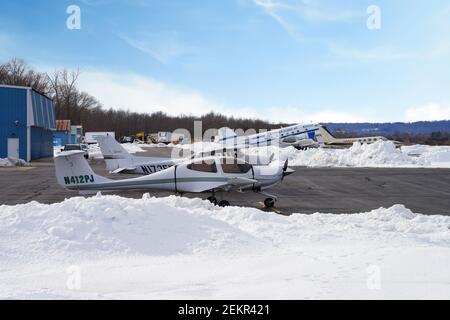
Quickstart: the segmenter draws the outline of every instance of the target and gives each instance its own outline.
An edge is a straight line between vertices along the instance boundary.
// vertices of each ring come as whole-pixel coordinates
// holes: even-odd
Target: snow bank
[[[214,217],[214,213],[218,209],[206,201],[198,199],[191,200],[177,197],[133,199],[123,198],[116,196],[101,196],[89,198],[75,197],[56,204],[48,205],[32,202],[19,206],[0,206],[0,246],[7,249],[1,253],[9,258],[20,259],[24,257],[42,259],[42,255],[61,257],[81,255],[90,255],[126,253],[153,255],[165,255],[196,252],[210,248],[216,249],[233,244],[245,243],[252,239],[249,235],[234,229]]]
[[[0,158],[0,167],[4,167],[21,166],[30,166],[30,163],[29,163],[22,159],[10,158]]]
[[[0,298],[160,298],[184,299],[189,298],[294,299],[315,298],[450,298],[450,216],[428,216],[414,213],[400,204],[359,214],[339,215],[317,213],[312,215],[300,214],[285,217],[251,208],[232,207],[218,208],[203,200],[177,197],[155,198],[147,196],[140,199],[129,199],[116,196],[76,197],[55,204],[47,205],[34,202],[13,206],[0,206]],[[82,277],[80,290],[73,291],[67,288],[68,267],[79,269]],[[382,288],[372,290],[366,281],[374,267],[382,276]]]
[[[134,153],[143,152],[145,151],[141,148],[141,145],[133,143],[125,143],[121,145],[130,153]]]
[[[413,167],[435,167],[450,168],[450,147],[444,147],[424,146],[420,145],[397,148],[391,141],[377,141],[376,143],[370,144],[355,143],[352,147],[343,149],[317,148],[304,151],[295,149],[294,147],[281,148],[274,146],[262,147],[256,148],[242,149],[243,153],[254,156],[259,155],[266,157],[270,157],[273,153],[277,159],[289,159],[289,165],[294,166],[323,167]],[[197,143],[178,146],[180,148],[193,150],[197,152],[223,148],[223,145],[211,142],[197,142]]]
[[[282,159],[289,159],[289,165],[294,166],[323,167],[425,167],[435,167],[450,168],[450,147],[418,146],[409,146],[400,148],[396,148],[392,142],[386,141],[377,141],[376,143],[370,144],[365,144],[355,143],[352,147],[345,149],[331,149],[325,148],[309,149],[305,151],[297,150],[293,147],[279,148],[273,146],[269,147],[253,148],[248,151],[251,154],[273,154]]]
[[[391,142],[378,141],[372,144],[364,144],[356,143],[351,147],[347,149],[325,149],[321,148],[315,149],[310,149],[303,152],[293,149],[284,151],[290,161],[291,165],[318,167],[422,167],[431,165],[427,159],[412,157],[404,153]]]
[[[415,214],[400,204],[387,209],[382,208],[361,214],[338,215],[317,213],[312,215],[302,214],[295,214],[288,217],[268,214],[256,209],[237,207],[220,208],[200,199],[191,199],[173,196],[162,198],[156,198],[146,195],[141,199],[132,199],[115,196],[99,196],[88,198],[77,197],[68,199],[60,203],[48,205],[35,202],[13,206],[0,206],[0,247],[5,248],[0,255],[10,261],[18,259],[40,259],[44,256],[60,257],[126,253],[149,255],[157,255],[190,254],[198,252],[216,253],[242,250],[292,245],[297,246],[302,243],[323,242],[328,238],[349,240],[406,241],[418,244],[437,244],[450,247],[450,217],[442,216],[430,216]]]
[[[417,157],[426,161],[432,165],[429,166],[436,167],[450,167],[450,146],[436,146],[416,145],[411,146],[404,146],[401,148],[402,152],[412,157]]]

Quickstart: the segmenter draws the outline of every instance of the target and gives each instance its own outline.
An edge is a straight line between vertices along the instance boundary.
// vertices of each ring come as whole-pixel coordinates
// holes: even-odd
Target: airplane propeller
[[[287,159],[284,164],[283,169],[281,181],[283,181],[285,176],[292,174],[295,171],[289,168],[288,167],[288,159]]]

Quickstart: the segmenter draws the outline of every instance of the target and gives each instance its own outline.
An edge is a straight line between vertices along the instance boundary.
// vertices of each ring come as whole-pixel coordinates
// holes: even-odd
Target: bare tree
[[[12,58],[9,62],[0,66],[0,83],[6,85],[24,86],[31,87],[36,90],[44,94],[48,94],[50,88],[49,84],[49,80],[46,74],[37,72],[30,68],[24,60],[16,58]]]
[[[0,67],[0,84],[31,86],[36,90],[47,95],[54,100],[56,111],[56,118],[62,120],[71,120],[73,124],[83,125],[85,131],[115,131],[118,136],[134,134],[143,131],[147,133],[162,131],[172,131],[179,128],[187,129],[193,134],[195,120],[202,120],[204,131],[211,128],[219,128],[225,126],[246,130],[251,128],[256,129],[269,129],[279,127],[279,125],[272,124],[259,120],[228,117],[216,112],[211,112],[200,117],[190,115],[170,116],[160,111],[149,114],[132,112],[130,110],[114,109],[110,105],[108,109],[104,109],[100,102],[88,93],[79,90],[77,84],[80,74],[79,69],[71,71],[66,69],[54,71],[51,75],[34,71],[22,59],[13,59]]]

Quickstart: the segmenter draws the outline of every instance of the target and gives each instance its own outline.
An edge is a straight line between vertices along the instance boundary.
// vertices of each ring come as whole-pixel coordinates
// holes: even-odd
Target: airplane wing
[[[120,173],[124,171],[132,171],[136,169],[136,167],[131,167],[127,168],[119,168],[110,172],[113,174],[115,174]]]

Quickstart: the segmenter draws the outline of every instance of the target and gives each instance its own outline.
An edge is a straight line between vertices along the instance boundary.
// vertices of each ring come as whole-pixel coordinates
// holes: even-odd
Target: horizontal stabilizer
[[[126,171],[132,171],[136,170],[136,167],[131,167],[127,168],[119,168],[110,172],[113,174],[115,174],[120,173]]]

